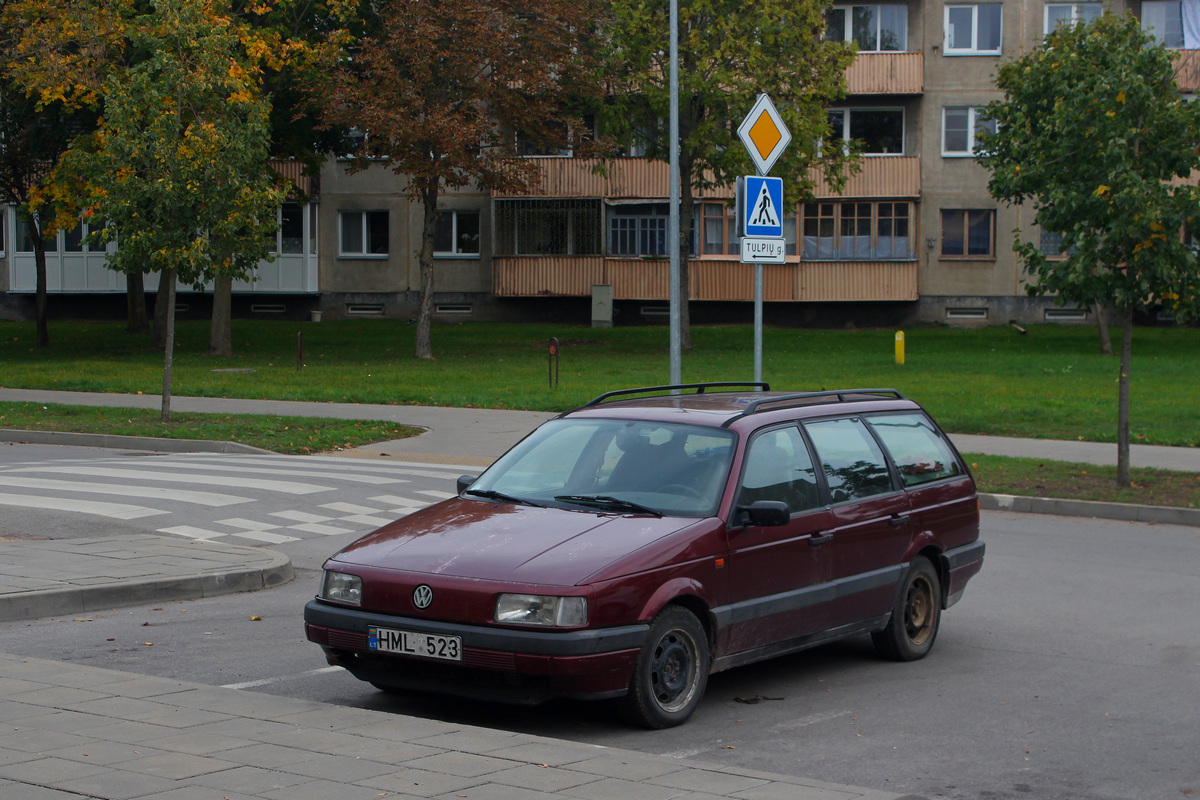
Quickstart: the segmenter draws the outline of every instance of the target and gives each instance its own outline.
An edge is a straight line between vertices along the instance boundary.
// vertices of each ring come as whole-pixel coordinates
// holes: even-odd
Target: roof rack
[[[741,413],[725,422],[721,427],[727,427],[737,419],[757,413],[807,405],[809,400],[825,398],[836,398],[836,402],[844,403],[857,402],[865,402],[872,398],[847,397],[851,395],[887,395],[901,400],[905,397],[896,389],[884,388],[882,389],[858,389],[808,392],[777,396],[750,401]]]
[[[646,387],[613,391],[605,393],[578,407],[581,409],[595,406],[614,398],[628,395],[654,393],[661,394],[675,393],[690,389],[695,390],[694,394],[703,394],[706,390],[731,388],[736,387],[750,387],[763,392],[771,390],[769,384],[764,382],[709,382],[705,383],[684,384]]]

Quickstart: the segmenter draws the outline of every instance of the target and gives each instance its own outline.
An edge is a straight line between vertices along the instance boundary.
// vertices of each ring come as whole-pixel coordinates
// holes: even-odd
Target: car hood
[[[482,579],[554,585],[577,585],[613,562],[697,522],[694,518],[634,516],[525,506],[454,498],[427,508],[381,528],[351,544],[333,557],[336,562],[413,572]]]

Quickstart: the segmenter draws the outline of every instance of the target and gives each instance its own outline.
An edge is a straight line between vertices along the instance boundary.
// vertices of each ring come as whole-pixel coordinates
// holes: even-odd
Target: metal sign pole
[[[670,28],[670,49],[669,82],[670,102],[669,129],[670,145],[669,149],[670,169],[670,213],[668,225],[669,273],[670,352],[670,385],[682,384],[682,357],[681,304],[687,300],[681,297],[679,285],[682,266],[680,254],[680,205],[678,75],[678,0],[670,0],[669,24]]]
[[[763,325],[763,263],[755,263],[754,337],[754,375],[753,380],[757,383],[762,381]]]

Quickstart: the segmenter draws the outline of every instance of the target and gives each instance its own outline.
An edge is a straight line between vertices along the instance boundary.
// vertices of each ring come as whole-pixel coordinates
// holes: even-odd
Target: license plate
[[[372,650],[443,660],[462,661],[461,637],[374,627],[368,627],[368,647]]]

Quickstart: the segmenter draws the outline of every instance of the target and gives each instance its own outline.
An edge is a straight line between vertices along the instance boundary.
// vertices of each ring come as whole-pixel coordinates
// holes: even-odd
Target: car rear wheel
[[[936,569],[927,558],[919,557],[913,560],[905,577],[902,589],[896,600],[890,621],[883,631],[872,634],[872,640],[878,652],[886,658],[898,661],[910,661],[923,658],[932,648],[940,624],[941,608],[940,582]]]
[[[639,656],[626,700],[627,711],[634,722],[645,727],[656,729],[672,727],[683,723],[691,716],[704,694],[710,666],[710,658],[707,637],[702,625],[693,613],[679,606],[667,606],[653,621],[647,641]]]

